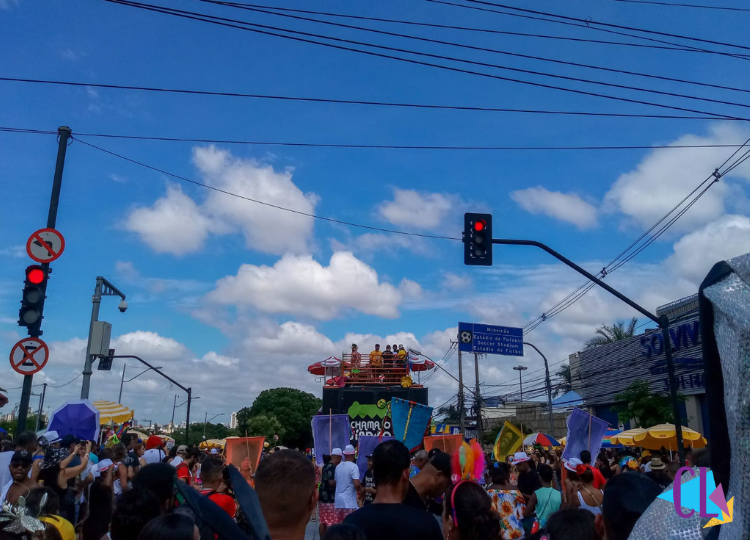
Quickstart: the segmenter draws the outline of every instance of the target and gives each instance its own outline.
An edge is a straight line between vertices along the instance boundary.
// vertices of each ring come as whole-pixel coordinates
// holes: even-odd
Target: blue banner
[[[364,477],[364,475],[367,470],[367,455],[372,454],[375,448],[382,442],[393,439],[393,436],[384,436],[381,438],[377,436],[363,435],[359,437],[358,444],[358,452],[357,463],[360,473],[360,482]]]
[[[417,403],[397,398],[392,398],[391,403],[391,413],[394,438],[402,442],[412,451],[420,447],[427,428],[430,422],[433,408]]]
[[[340,448],[343,450],[346,445],[350,444],[351,436],[351,430],[348,414],[338,414],[334,415],[317,415],[312,417],[312,428],[315,450],[316,461],[319,466],[323,466],[323,455],[329,455],[332,448]]]

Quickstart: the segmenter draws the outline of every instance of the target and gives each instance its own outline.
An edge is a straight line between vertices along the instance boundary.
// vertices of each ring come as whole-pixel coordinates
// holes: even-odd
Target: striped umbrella
[[[122,404],[100,400],[93,403],[94,407],[98,409],[100,413],[100,425],[111,424],[119,424],[127,421],[133,418],[135,412]]]
[[[546,447],[557,447],[561,446],[560,442],[559,442],[550,435],[539,432],[530,435],[525,438],[523,442],[523,446],[532,446],[536,444]]]
[[[633,438],[637,435],[645,433],[645,430],[641,428],[635,428],[628,430],[620,432],[620,433],[610,437],[610,444],[620,444],[625,446],[632,447],[638,446],[638,444],[634,442]]]

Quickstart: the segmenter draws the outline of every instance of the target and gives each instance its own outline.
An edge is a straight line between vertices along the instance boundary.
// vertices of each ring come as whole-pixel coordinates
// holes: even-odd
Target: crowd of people
[[[626,540],[639,517],[673,479],[680,466],[661,453],[637,456],[608,450],[600,453],[594,463],[588,451],[563,462],[556,451],[519,451],[508,461],[494,462],[487,456],[484,471],[476,477],[457,476],[455,459],[436,449],[411,454],[403,443],[393,440],[382,442],[367,457],[367,471],[360,477],[354,445],[334,449],[322,457],[323,467],[318,469],[312,456],[290,449],[265,454],[252,478],[260,512],[254,515],[252,505],[244,504],[233,486],[231,469],[217,450],[203,452],[194,447],[179,446],[167,451],[159,437],[153,436],[144,441],[126,434],[119,443],[100,449],[95,443],[49,433],[40,439],[32,432],[25,432],[0,455],[0,502],[3,506],[0,522],[0,538],[32,538],[39,540],[214,540],[233,537],[220,534],[203,511],[195,510],[193,497],[199,497],[252,539],[266,527],[271,540],[303,540],[312,520],[316,521],[321,540],[493,540],[523,538],[538,540]],[[253,520],[265,522],[260,529]]]

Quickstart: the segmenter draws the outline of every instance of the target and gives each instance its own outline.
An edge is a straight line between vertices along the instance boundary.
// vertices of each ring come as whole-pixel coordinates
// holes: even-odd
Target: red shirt
[[[185,463],[182,463],[176,468],[177,478],[186,482],[188,486],[192,485],[192,475],[189,468]]]
[[[595,488],[599,489],[603,489],[606,483],[606,480],[598,468],[593,467],[589,464],[586,464],[586,467],[592,471],[594,478],[593,484]]]
[[[216,492],[213,490],[205,489],[200,491],[201,494],[205,496],[207,495],[209,499],[215,503],[227,513],[230,517],[234,518],[236,514],[236,504],[234,499],[228,495]]]

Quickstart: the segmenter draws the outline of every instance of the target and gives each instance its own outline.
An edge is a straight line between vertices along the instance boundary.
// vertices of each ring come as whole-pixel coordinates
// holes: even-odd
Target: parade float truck
[[[308,372],[319,377],[322,384],[322,406],[320,415],[335,415],[348,414],[353,444],[363,435],[381,436],[393,436],[393,429],[389,407],[392,399],[397,398],[426,406],[428,402],[428,388],[420,384],[421,372],[434,369],[436,364],[426,358],[410,353],[401,358],[395,357],[393,361],[386,361],[375,359],[371,362],[368,354],[343,354],[341,358],[332,357],[308,366]]]

